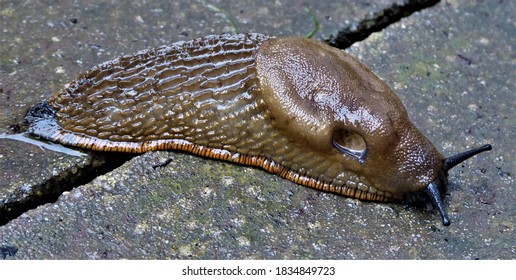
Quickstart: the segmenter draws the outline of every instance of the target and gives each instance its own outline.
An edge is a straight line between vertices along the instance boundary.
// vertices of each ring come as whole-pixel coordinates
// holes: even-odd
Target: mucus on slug
[[[104,63],[82,74],[67,87],[32,107],[26,116],[31,134],[51,141],[92,150],[141,153],[152,150],[182,150],[203,156],[261,168],[302,185],[364,200],[379,201],[397,201],[401,200],[429,202],[440,212],[444,226],[450,224],[441,199],[447,190],[447,171],[458,163],[492,147],[487,145],[447,158],[443,157],[429,140],[412,124],[402,103],[390,88],[359,61],[342,51],[310,39],[295,37],[277,38],[255,33],[232,35],[214,35],[139,52]]]

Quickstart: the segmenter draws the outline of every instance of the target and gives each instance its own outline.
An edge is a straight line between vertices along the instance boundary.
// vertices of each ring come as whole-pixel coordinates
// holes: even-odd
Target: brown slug
[[[81,75],[59,92],[32,107],[26,116],[30,134],[67,145],[100,151],[141,153],[152,150],[182,150],[203,156],[261,168],[302,185],[364,200],[379,201],[401,201],[432,203],[439,210],[444,225],[451,224],[441,201],[447,190],[447,170],[472,156],[492,148],[487,145],[445,159],[427,138],[412,124],[402,103],[389,87],[356,59],[342,51],[311,39],[295,37],[277,38],[259,34],[210,36],[143,51],[106,62]]]

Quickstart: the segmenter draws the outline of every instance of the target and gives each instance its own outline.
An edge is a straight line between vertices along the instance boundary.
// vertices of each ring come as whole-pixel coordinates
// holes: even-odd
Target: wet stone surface
[[[445,203],[453,225],[444,228],[436,213],[396,204],[368,203],[302,187],[260,170],[205,159],[181,153],[155,152],[138,156],[112,171],[61,195],[56,202],[42,205],[0,227],[0,259],[149,259],[153,258],[206,259],[248,258],[253,259],[315,258],[322,259],[508,259],[516,257],[515,218],[515,125],[513,116],[514,60],[511,56],[515,38],[511,18],[515,7],[511,1],[486,3],[465,1],[446,1],[402,20],[348,49],[390,85],[400,96],[416,126],[447,156],[484,143],[493,143],[494,150],[467,161],[450,172],[450,190]],[[214,16],[202,1],[187,4],[183,2],[124,9],[107,4],[94,4],[78,7],[57,1],[55,6],[25,7],[23,16],[15,4],[2,5],[1,11],[3,34],[1,48],[1,132],[8,132],[8,126],[21,120],[23,113],[29,106],[61,88],[81,71],[118,55],[177,40],[191,39],[205,34],[232,31],[224,16]],[[63,159],[39,148],[25,147],[0,138],[2,178],[12,178],[0,188],[3,200],[28,181],[32,185],[44,179],[38,165],[50,175],[57,161],[66,170],[89,161],[72,157]],[[229,13],[239,31],[251,30],[278,35],[305,34],[312,28],[303,7],[276,7],[269,3],[253,4]],[[331,6],[331,19],[351,8],[324,5],[324,0],[319,8],[310,7],[321,22]],[[277,15],[302,14],[309,28],[288,17]],[[337,29],[338,20],[315,36],[321,38]],[[376,10],[378,6],[364,6],[353,20]]]

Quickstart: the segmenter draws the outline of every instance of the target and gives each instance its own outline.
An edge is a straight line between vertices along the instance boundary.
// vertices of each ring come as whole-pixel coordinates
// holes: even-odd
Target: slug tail
[[[25,117],[25,122],[29,123],[28,133],[36,136],[43,139],[52,141],[53,137],[52,136],[60,130],[60,126],[56,123],[56,113],[55,109],[48,104],[47,99],[37,103],[30,108],[27,113]]]
[[[50,106],[46,100],[44,100],[37,103],[30,108],[27,113],[25,117],[25,121],[26,121],[30,124],[36,121],[43,119],[50,119],[55,118],[55,109]]]

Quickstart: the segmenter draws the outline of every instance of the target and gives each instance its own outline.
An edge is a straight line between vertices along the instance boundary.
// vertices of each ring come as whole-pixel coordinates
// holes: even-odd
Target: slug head
[[[445,159],[425,136],[410,122],[407,112],[399,99],[387,85],[357,60],[340,50],[316,41],[303,38],[290,37],[270,40],[263,43],[256,56],[257,70],[259,82],[259,93],[267,105],[272,123],[281,130],[301,147],[323,154],[325,158],[344,172],[351,171],[365,178],[371,186],[398,199],[419,197],[415,200],[429,200],[425,196],[429,198],[442,214],[444,224],[449,224],[441,202],[442,194],[446,193],[446,184],[447,168]]]
[[[402,103],[389,87],[362,64],[344,52],[313,40],[301,38],[272,39],[263,43],[257,55],[257,68],[262,95],[271,113],[273,123],[306,149],[311,149],[324,154],[327,159],[342,166],[342,170],[350,170],[365,177],[375,188],[401,198],[404,193],[422,190],[435,177],[443,158],[432,145],[412,124]]]

